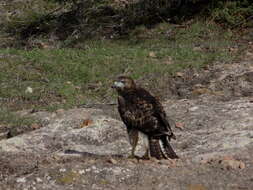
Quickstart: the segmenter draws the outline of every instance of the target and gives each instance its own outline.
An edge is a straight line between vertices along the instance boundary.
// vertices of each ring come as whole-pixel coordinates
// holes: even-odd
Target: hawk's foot
[[[142,159],[146,160],[150,160],[151,158],[150,153],[148,148],[145,153],[142,157]]]
[[[138,156],[136,156],[132,154],[127,157],[129,159],[138,159]]]

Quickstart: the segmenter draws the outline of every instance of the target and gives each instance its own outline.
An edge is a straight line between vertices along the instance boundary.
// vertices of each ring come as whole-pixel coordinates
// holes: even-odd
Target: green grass
[[[34,119],[33,119],[29,117],[21,117],[16,114],[13,113],[5,109],[1,109],[0,112],[0,121],[2,121],[1,124],[9,125],[14,126],[31,125],[33,122],[34,124]]]
[[[212,23],[205,23],[197,21],[193,24],[180,28],[167,24],[161,24],[155,28],[149,30],[144,27],[139,27],[132,33],[128,39],[116,40],[92,40],[80,43],[79,46],[83,49],[66,48],[44,49],[37,49],[25,50],[8,48],[6,49],[0,49],[0,77],[1,85],[0,92],[1,104],[11,110],[17,110],[26,108],[30,108],[54,110],[58,108],[68,108],[77,105],[92,102],[106,102],[111,101],[114,94],[110,88],[111,83],[113,78],[122,73],[126,73],[136,79],[143,78],[150,75],[154,76],[151,81],[158,82],[162,76],[172,75],[176,72],[188,67],[200,68],[206,65],[217,61],[226,62],[232,61],[237,55],[230,53],[228,48],[234,44],[234,35],[230,32],[225,31],[218,26]],[[31,93],[26,92],[27,87],[31,87],[34,91]]]
[[[15,136],[23,133],[26,132],[34,130],[33,127],[36,126],[40,127],[38,126],[42,123],[40,121],[30,116],[21,116],[12,112],[5,108],[1,108],[0,111],[0,133],[5,133],[7,138]],[[6,137],[0,136],[2,137],[0,140],[1,140]]]

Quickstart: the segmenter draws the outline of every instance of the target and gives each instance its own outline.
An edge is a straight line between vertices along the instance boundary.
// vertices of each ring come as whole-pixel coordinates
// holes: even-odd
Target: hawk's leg
[[[151,155],[150,157],[150,147],[149,142],[150,140],[148,136],[146,134],[144,139],[145,147],[146,151],[142,158],[145,159],[150,159]]]
[[[150,159],[150,153],[149,148],[148,148],[142,158],[145,159]]]
[[[133,129],[129,130],[128,129],[129,141],[132,147],[130,158],[135,158],[135,151],[138,143],[139,135],[138,137],[139,133],[138,135],[139,132],[137,130]]]

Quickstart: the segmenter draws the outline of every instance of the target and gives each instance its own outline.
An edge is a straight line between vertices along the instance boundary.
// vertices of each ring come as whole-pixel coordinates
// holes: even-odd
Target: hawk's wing
[[[167,135],[172,138],[174,137],[165,112],[160,102],[148,92],[145,89],[139,88],[130,96],[126,98],[119,96],[118,100],[119,104],[119,112],[122,119],[128,129],[134,128],[143,132],[149,135],[154,136]]]

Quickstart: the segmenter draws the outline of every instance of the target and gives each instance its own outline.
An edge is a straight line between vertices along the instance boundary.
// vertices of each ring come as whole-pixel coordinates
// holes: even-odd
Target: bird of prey
[[[133,79],[129,77],[125,76],[120,76],[113,82],[112,88],[115,88],[118,94],[118,110],[122,120],[126,126],[132,148],[131,156],[135,158],[135,151],[138,141],[138,135],[140,131],[147,137],[149,144],[146,151],[144,157],[150,159],[148,158],[154,157],[157,159],[174,159],[179,158],[172,148],[170,144],[170,140],[176,138],[172,131],[168,120],[165,112],[160,102],[146,90],[140,87],[137,87]]]

